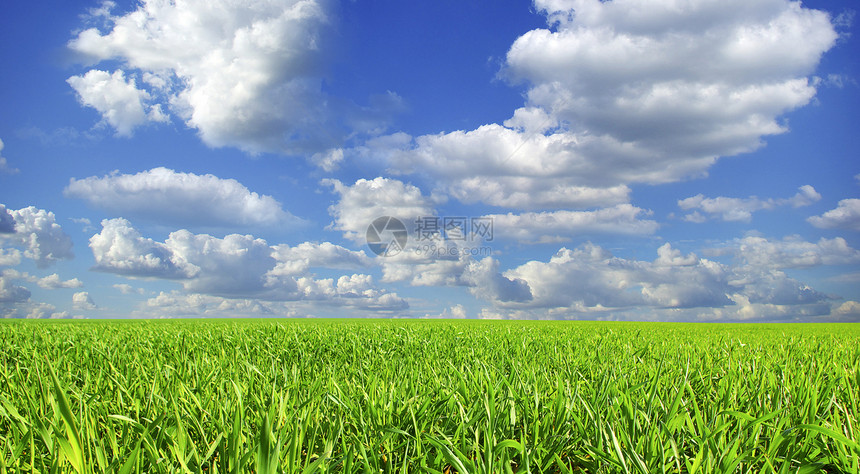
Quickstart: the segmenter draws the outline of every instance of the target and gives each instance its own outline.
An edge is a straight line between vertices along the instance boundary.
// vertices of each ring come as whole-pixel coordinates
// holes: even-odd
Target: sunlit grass
[[[0,472],[146,473],[201,472],[463,472],[638,472],[860,472],[860,447],[857,434],[860,351],[860,325],[707,325],[636,323],[238,320],[234,321],[163,321],[0,322]]]

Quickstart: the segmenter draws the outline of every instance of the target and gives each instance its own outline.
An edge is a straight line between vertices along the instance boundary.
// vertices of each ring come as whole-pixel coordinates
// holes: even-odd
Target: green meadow
[[[860,390],[860,325],[733,325],[646,323],[378,320],[184,320],[176,321],[0,321],[0,473],[313,473],[317,472],[516,473],[761,473],[860,472],[858,401]]]

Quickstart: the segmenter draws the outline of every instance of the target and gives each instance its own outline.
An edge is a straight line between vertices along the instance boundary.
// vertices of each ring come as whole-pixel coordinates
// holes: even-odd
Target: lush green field
[[[636,323],[238,320],[229,321],[0,322],[0,472],[605,472],[860,472],[858,412],[860,325],[701,325]]]

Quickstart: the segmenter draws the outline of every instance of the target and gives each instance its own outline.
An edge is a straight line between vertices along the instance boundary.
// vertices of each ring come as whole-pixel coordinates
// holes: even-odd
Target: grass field
[[[259,320],[0,322],[0,472],[270,473],[281,472],[640,472],[860,472],[858,405],[860,354],[860,325],[712,325],[641,323],[354,320],[332,321]]]

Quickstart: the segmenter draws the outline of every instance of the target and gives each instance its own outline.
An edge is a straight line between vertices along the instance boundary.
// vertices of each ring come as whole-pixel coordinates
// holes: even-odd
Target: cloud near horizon
[[[345,306],[365,310],[386,311],[406,309],[409,305],[395,293],[377,288],[369,275],[359,274],[340,275],[336,278],[316,278],[311,270],[315,268],[354,269],[365,267],[369,260],[363,252],[355,252],[333,244],[305,242],[294,248],[284,244],[271,246],[264,240],[248,235],[230,234],[220,239],[207,234],[195,234],[183,229],[172,232],[163,243],[143,236],[124,218],[102,220],[102,231],[90,237],[90,245],[96,264],[93,269],[132,278],[176,280],[187,294],[199,294],[228,299],[270,301],[311,301],[334,306]]]

